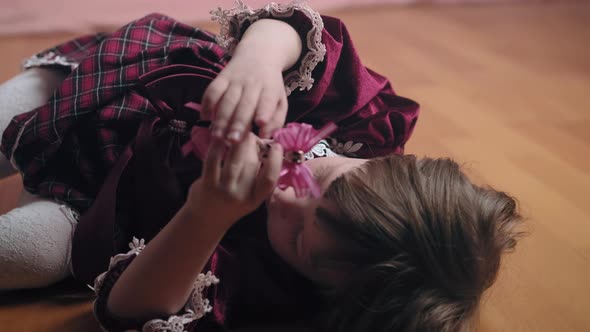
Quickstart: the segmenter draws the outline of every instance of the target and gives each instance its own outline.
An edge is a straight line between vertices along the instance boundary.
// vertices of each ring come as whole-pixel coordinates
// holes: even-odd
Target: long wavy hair
[[[522,221],[516,200],[505,193],[490,188],[474,185],[461,170],[457,163],[449,159],[417,158],[413,156],[392,155],[371,160],[355,171],[346,173],[331,184],[324,196],[340,209],[338,218],[327,226],[354,248],[346,259],[353,263],[354,271],[346,285],[329,292],[317,325],[321,331],[397,331],[434,331],[439,332],[474,330],[480,300],[484,291],[492,285],[497,276],[503,253],[513,250],[521,233],[516,228]]]

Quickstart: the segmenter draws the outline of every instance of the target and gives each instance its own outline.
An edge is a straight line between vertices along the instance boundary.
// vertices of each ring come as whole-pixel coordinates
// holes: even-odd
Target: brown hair
[[[449,159],[417,159],[413,156],[392,155],[371,160],[355,171],[349,172],[334,181],[324,196],[340,210],[338,222],[333,222],[328,226],[355,248],[354,254],[347,258],[355,263],[356,269],[348,283],[328,296],[320,325],[326,331],[464,331],[471,330],[483,292],[493,284],[498,272],[502,254],[514,248],[519,234],[514,228],[521,222],[515,199],[505,193],[472,184],[456,163]]]

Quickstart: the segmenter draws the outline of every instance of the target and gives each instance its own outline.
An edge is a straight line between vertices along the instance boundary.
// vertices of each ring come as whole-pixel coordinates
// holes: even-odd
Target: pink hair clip
[[[321,194],[321,189],[308,167],[302,163],[305,161],[305,154],[309,152],[319,141],[335,131],[338,127],[333,123],[329,123],[317,131],[310,124],[296,123],[289,123],[286,127],[276,131],[274,135],[274,141],[282,145],[285,154],[281,172],[277,185],[279,189],[284,190],[291,186],[294,189],[296,197],[303,197],[307,195],[318,198]],[[185,156],[192,153],[202,160],[206,155],[207,148],[210,142],[210,132],[208,128],[197,126],[193,126],[191,133],[191,137],[187,143],[183,145],[182,152]]]
[[[310,124],[296,123],[289,123],[286,127],[278,130],[274,135],[274,140],[283,146],[285,155],[279,179],[277,185],[282,191],[289,187],[293,187],[296,197],[303,197],[310,194],[313,198],[321,196],[321,189],[308,167],[303,164],[305,158],[305,154],[311,150],[319,141],[334,132],[338,127],[333,123],[329,123],[317,131]]]

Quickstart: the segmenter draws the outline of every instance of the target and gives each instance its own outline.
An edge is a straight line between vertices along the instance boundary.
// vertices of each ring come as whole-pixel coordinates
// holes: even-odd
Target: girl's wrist
[[[217,231],[225,233],[237,220],[237,219],[224,214],[222,208],[215,211],[208,208],[198,208],[193,204],[186,202],[177,213],[179,219],[183,222],[188,222],[194,225],[198,228],[204,225],[210,228],[211,227],[217,228]]]
[[[234,56],[244,56],[264,62],[266,66],[275,66],[283,72],[293,66],[299,59],[302,48],[302,43],[298,33],[294,28],[287,23],[278,20],[270,19],[262,19],[253,23],[245,32],[240,42],[235,49]]]
[[[287,62],[279,48],[274,45],[268,45],[268,41],[265,41],[252,39],[241,42],[238,45],[235,50],[232,58],[247,62],[254,66],[263,66],[267,68],[273,68],[281,72],[286,71],[289,67]]]

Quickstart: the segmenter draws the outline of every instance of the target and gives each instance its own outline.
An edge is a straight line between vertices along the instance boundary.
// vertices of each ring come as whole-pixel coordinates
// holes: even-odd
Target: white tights
[[[75,220],[68,209],[53,201],[23,192],[18,207],[0,216],[0,291],[13,289],[36,288],[47,286],[61,280],[70,275],[70,255],[72,235],[75,229]],[[0,85],[0,135],[4,132],[11,119],[16,115],[29,111],[45,103],[59,84],[65,77],[64,73],[46,69],[34,68],[28,70]],[[16,172],[6,158],[0,153],[0,179]]]

